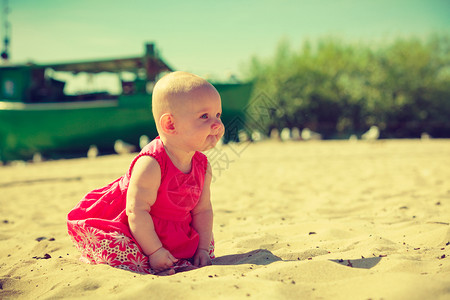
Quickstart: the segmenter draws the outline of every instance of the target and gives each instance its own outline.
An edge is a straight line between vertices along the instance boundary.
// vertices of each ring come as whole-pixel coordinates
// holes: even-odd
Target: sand
[[[209,153],[216,174],[212,189],[215,215],[214,226],[217,258],[212,266],[167,277],[137,274],[103,265],[88,265],[79,261],[79,254],[68,238],[65,222],[67,213],[86,192],[105,185],[125,172],[134,154],[42,162],[0,167],[0,299],[138,299],[289,299],[450,299],[450,140],[388,140],[370,143],[359,141],[278,142],[270,141],[229,145]]]

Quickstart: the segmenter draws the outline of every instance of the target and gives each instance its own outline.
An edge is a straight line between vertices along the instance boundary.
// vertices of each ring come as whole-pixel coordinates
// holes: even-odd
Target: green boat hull
[[[3,107],[0,103],[0,157],[1,161],[24,160],[30,160],[35,153],[39,153],[45,157],[54,158],[85,155],[91,145],[96,145],[100,153],[112,153],[115,141],[119,139],[138,147],[140,137],[145,134],[150,138],[156,137],[157,133],[151,110],[151,94],[136,94],[134,95],[122,95],[116,100],[103,100],[79,102],[61,102],[33,104],[2,102]],[[222,97],[223,115],[223,124],[234,124],[226,130],[236,131],[245,121],[244,110],[250,99],[252,88],[252,84],[221,84],[215,85]],[[239,118],[239,122],[233,121]]]

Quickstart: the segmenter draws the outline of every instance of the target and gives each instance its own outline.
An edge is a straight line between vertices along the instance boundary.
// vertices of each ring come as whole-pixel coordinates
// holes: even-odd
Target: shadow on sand
[[[295,261],[293,260],[285,260],[273,254],[269,251],[265,249],[258,249],[246,253],[240,254],[236,254],[218,257],[212,260],[212,265],[237,265],[244,264],[267,265],[277,261]],[[342,259],[336,260],[330,259],[330,261],[337,263],[344,266],[355,268],[370,269],[377,265],[381,261],[382,257],[369,257],[371,258],[351,259]]]
[[[212,260],[212,265],[233,265],[248,264],[263,265],[267,265],[277,261],[283,261],[280,257],[276,256],[269,251],[264,249],[254,250],[246,253],[240,254],[236,254],[218,257]]]
[[[330,261],[346,266],[354,268],[371,269],[381,261],[382,257],[372,257],[368,258],[364,258],[352,260],[346,259],[348,260],[339,259],[341,260],[330,260]]]

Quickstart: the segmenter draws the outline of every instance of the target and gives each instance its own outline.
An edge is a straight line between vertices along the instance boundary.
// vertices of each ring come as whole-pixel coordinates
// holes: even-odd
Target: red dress
[[[192,258],[197,250],[199,239],[198,233],[191,226],[191,211],[197,204],[203,188],[207,165],[207,157],[198,151],[193,155],[191,172],[187,174],[182,173],[171,161],[165,150],[161,140],[157,138],[141,150],[131,164],[127,173],[105,187],[93,191],[87,194],[68,215],[68,233],[75,245],[81,252],[83,261],[94,264],[105,263],[115,267],[141,273],[153,274],[147,257],[131,234],[126,213],[126,197],[132,169],[139,158],[145,155],[151,156],[157,160],[161,169],[161,180],[156,200],[150,212],[156,232],[164,247],[179,260],[174,269],[190,266],[188,259]],[[211,240],[210,251],[210,257],[214,259],[214,242]]]

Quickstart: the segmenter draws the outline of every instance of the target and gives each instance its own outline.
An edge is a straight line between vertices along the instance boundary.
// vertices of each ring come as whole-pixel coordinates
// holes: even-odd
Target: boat
[[[146,135],[151,139],[158,136],[151,111],[151,95],[154,84],[163,75],[174,70],[158,54],[153,43],[146,43],[144,55],[131,57],[48,64],[29,63],[25,64],[13,64],[0,66],[0,161],[7,162],[15,160],[30,160],[36,154],[49,159],[86,155],[90,147],[95,145],[100,154],[114,153],[114,145],[117,140],[139,147],[139,138]],[[253,83],[216,83],[212,82],[222,97],[223,114],[222,119],[225,125],[237,119],[241,122],[234,122],[233,131],[239,130],[236,126],[241,126],[245,119],[244,109],[250,100]],[[105,91],[97,91],[74,94],[66,93],[66,82],[55,75],[62,72],[73,74],[115,74],[120,78],[121,92],[116,94]],[[123,78],[123,74],[133,74],[132,79]],[[231,136],[226,131],[225,136]]]

